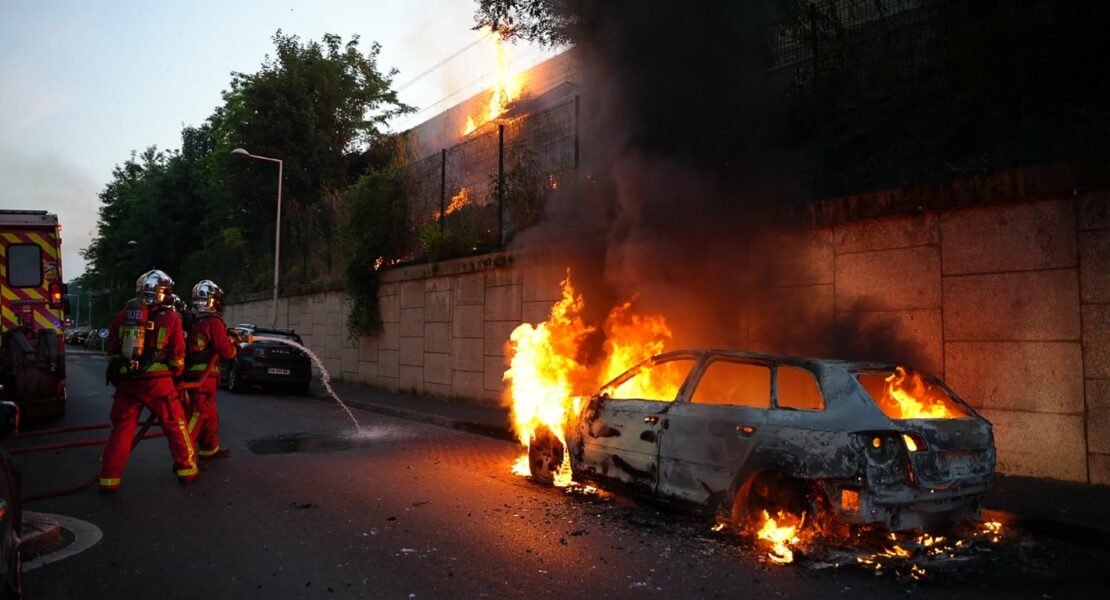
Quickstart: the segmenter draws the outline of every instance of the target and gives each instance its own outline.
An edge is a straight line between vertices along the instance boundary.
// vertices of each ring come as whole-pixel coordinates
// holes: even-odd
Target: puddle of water
[[[404,435],[389,428],[376,427],[354,431],[328,431],[281,434],[252,440],[247,443],[248,449],[255,454],[323,453],[343,451],[371,445],[375,442],[387,439],[398,439]]]
[[[251,340],[256,340],[281,343],[295,348],[305,353],[310,359],[316,368],[320,370],[322,383],[328,393],[339,405],[346,413],[354,425],[356,430],[361,430],[361,426],[348,406],[343,402],[330,385],[330,375],[317,355],[304,346],[288,339],[261,335],[254,335]]]

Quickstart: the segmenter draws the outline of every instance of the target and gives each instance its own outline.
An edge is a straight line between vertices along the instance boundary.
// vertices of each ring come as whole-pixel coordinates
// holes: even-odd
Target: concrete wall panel
[[[484,337],[484,305],[468,305],[466,306],[456,306],[453,312],[452,329],[453,338],[480,338]]]
[[[923,246],[918,247],[839,255],[836,260],[836,300],[837,310],[896,310],[941,308],[940,254],[936,246]]]
[[[452,338],[451,331],[451,327],[449,323],[426,323],[424,327],[424,352],[432,352],[447,353],[451,351],[451,344]]]
[[[1110,304],[1086,305],[1082,307],[1083,325],[1083,337],[1085,376],[1091,378],[1110,379]]]
[[[1009,474],[1083,481],[1086,477],[1086,469],[1083,415],[1059,415],[992,409],[982,409],[981,414],[993,423],[998,455],[999,470]]]
[[[1080,284],[1083,303],[1110,303],[1110,228],[1100,230],[1079,232],[1079,244]]]
[[[456,370],[480,372],[484,369],[484,358],[483,350],[484,340],[480,338],[461,338],[454,340],[451,354],[452,356],[452,368]]]
[[[1105,229],[1110,228],[1110,192],[1099,192],[1085,195],[1079,199],[1078,212],[1078,229],[1083,230]]]
[[[521,320],[521,285],[507,285],[509,286],[488,287],[486,291],[485,310],[485,317],[487,321],[496,321]]]
[[[1079,336],[1078,291],[1078,277],[1075,269],[1056,270],[952,277],[945,277],[943,281],[944,327],[946,341],[1013,341],[1017,340],[1046,341],[1077,340]]]
[[[424,335],[424,313],[423,306],[419,308],[405,308],[401,311],[400,334],[403,337],[415,337]]]
[[[1088,411],[1088,451],[1106,454],[1110,454],[1110,379],[1087,379],[1086,384]]]
[[[424,304],[424,318],[425,322],[450,322],[452,313],[452,291],[448,290],[426,292]]]
[[[946,383],[975,408],[1011,409],[1034,412],[1082,414],[1084,409],[1084,395],[1081,348],[1077,342],[949,342],[946,347]]]
[[[451,373],[451,359],[450,354],[444,353],[426,353],[424,355],[424,382],[438,384],[448,385],[452,382]]]
[[[419,367],[423,366],[424,350],[424,338],[422,337],[402,337],[400,341],[399,364],[403,366],[414,366]]]
[[[836,227],[834,231],[835,248],[838,254],[865,252],[939,244],[939,220],[935,213],[927,213],[922,215],[876,219],[847,223]]]
[[[480,305],[484,303],[485,293],[485,276],[481,273],[472,273],[470,274],[461,275],[455,280],[454,294],[455,306]]]
[[[1070,200],[1049,201],[968,209],[945,213],[941,218],[941,235],[943,242],[944,274],[948,275],[1060,268],[1076,266],[1075,233],[1075,208]]]

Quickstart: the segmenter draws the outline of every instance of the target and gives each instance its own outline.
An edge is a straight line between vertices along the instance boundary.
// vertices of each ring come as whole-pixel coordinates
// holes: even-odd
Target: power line
[[[410,122],[415,118],[437,107],[446,101],[465,91],[469,90],[475,85],[480,83],[494,73],[491,69],[477,78],[462,86],[440,99],[409,115],[406,122]],[[518,64],[533,56],[544,49],[542,45],[535,44],[530,47],[520,54],[510,59],[510,64]]]
[[[397,87],[394,91],[399,92],[407,88],[446,64],[476,45],[482,42],[493,33],[488,31],[475,40],[441,60],[412,79]]]

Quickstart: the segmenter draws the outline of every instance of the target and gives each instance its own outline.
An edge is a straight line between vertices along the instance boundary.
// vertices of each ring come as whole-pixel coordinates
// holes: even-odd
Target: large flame
[[[568,269],[559,301],[554,304],[546,321],[535,325],[525,323],[513,330],[507,348],[509,367],[502,378],[509,383],[507,391],[514,430],[521,444],[527,448],[541,428],[546,428],[566,447],[566,426],[581,410],[583,396],[596,392],[598,387],[629,368],[662,351],[671,334],[663,316],[646,316],[634,314],[631,301],[614,307],[602,328],[607,338],[604,347],[607,356],[596,369],[581,362],[583,343],[597,329],[585,323],[581,316],[585,302],[572,286]],[[676,391],[682,382],[659,368],[660,374],[644,378],[639,387],[627,389],[629,397],[653,397],[668,390]],[[571,483],[569,453],[564,453],[564,462],[556,479],[557,486]],[[527,458],[523,457],[513,467],[513,473],[527,474]]]
[[[878,400],[881,409],[892,418],[899,419],[952,419],[969,416],[959,406],[950,399],[943,389],[927,383],[918,372],[910,372],[899,365],[892,374],[885,379],[886,385],[882,398]]]
[[[574,293],[568,270],[567,278],[562,282],[562,298],[552,307],[548,321],[534,326],[527,323],[520,325],[511,333],[508,348],[510,362],[503,379],[508,382],[513,426],[520,442],[527,447],[540,427],[546,427],[565,445],[564,429],[569,417],[577,413],[574,399],[576,384],[584,375],[586,367],[577,361],[584,339],[595,330],[586,325],[580,315],[584,305],[582,297]]]
[[[771,549],[767,556],[773,561],[782,564],[794,562],[794,555],[791,546],[799,543],[798,533],[801,528],[803,519],[790,513],[778,512],[775,517],[771,517],[767,511],[762,511],[763,523],[757,533],[757,538],[766,542],[770,545]]]
[[[468,115],[463,135],[468,135],[480,125],[498,118],[506,111],[509,105],[520,97],[524,87],[524,79],[521,73],[512,73],[509,68],[509,59],[506,44],[499,35],[486,28],[483,33],[491,42],[493,47],[495,63],[494,72],[494,83],[490,91],[490,98],[483,113],[479,114],[476,119],[473,115]]]

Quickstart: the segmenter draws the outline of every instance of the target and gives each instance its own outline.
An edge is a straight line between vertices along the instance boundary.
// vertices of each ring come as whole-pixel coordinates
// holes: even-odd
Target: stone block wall
[[[753,349],[773,347],[784,335],[800,338],[821,333],[790,329],[785,324],[801,322],[847,323],[854,327],[882,326],[916,349],[916,366],[938,373],[977,410],[994,423],[1001,472],[1110,484],[1110,193],[912,211],[812,228],[802,233],[772,235],[753,241],[753,256],[764,248],[780,258],[772,285],[756,291],[746,308],[745,329]],[[395,269],[382,273],[381,302],[384,331],[376,337],[349,338],[345,326],[347,303],[340,292],[280,298],[278,324],[295,328],[323,357],[330,372],[347,381],[481,403],[499,403],[505,366],[504,348],[511,331],[522,322],[540,323],[557,297],[564,268],[505,253]],[[270,301],[262,300],[228,306],[228,322],[268,322]]]

